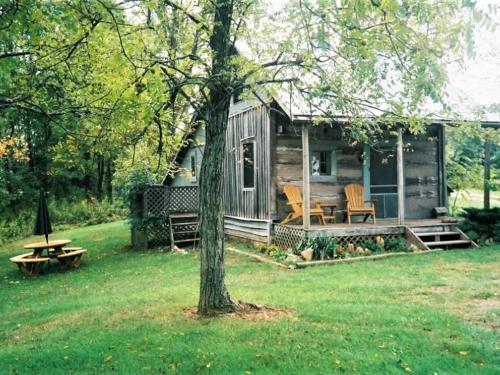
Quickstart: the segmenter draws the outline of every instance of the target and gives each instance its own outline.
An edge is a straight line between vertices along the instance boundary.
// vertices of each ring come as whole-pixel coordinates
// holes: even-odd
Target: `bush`
[[[407,242],[403,239],[403,238],[400,237],[396,238],[390,238],[385,240],[385,245],[384,247],[385,251],[392,252],[411,252],[411,249]]]
[[[64,200],[54,200],[49,203],[49,212],[53,231],[73,227],[91,225],[114,221],[125,218],[126,210],[121,207],[109,204],[108,202],[86,201],[72,202]],[[8,219],[0,220],[0,244],[31,235],[34,227],[36,210],[36,205],[31,209],[24,209],[12,216]]]
[[[384,250],[384,248],[379,244],[372,240],[367,240],[363,243],[362,247],[363,247],[366,249],[370,250],[370,252],[380,252]]]
[[[315,237],[317,238],[307,239],[303,240],[301,244],[300,244],[295,248],[294,253],[298,255],[305,249],[310,248],[313,250],[313,260],[319,260],[332,259],[337,256],[337,250],[339,247],[335,239],[331,237]]]
[[[498,207],[489,209],[469,208],[464,208],[461,215],[465,220],[458,227],[464,232],[474,241],[481,243],[485,243],[489,241],[496,242],[500,242],[500,208]]]

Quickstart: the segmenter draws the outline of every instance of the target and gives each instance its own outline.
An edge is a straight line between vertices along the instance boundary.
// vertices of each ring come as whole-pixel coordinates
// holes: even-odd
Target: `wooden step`
[[[459,235],[461,234],[455,231],[443,231],[441,232],[420,232],[415,233],[420,237],[435,236],[442,236],[447,235],[445,236],[452,235]]]
[[[191,230],[189,231],[174,231],[173,234],[175,235],[186,234],[190,233],[190,234],[194,233],[198,233],[200,231],[196,230]]]
[[[191,222],[180,222],[182,223],[177,222],[170,224],[173,226],[191,225],[198,225],[198,221],[193,221]]]
[[[177,243],[193,242],[198,241],[201,239],[199,238],[190,238],[190,239],[174,240],[174,244]]]
[[[168,216],[172,219],[190,218],[198,218],[198,214],[192,214],[186,213],[188,214],[172,214]]]
[[[428,242],[424,242],[428,247],[443,246],[462,245],[469,245],[473,242],[470,240],[452,240],[448,241],[438,241]]]

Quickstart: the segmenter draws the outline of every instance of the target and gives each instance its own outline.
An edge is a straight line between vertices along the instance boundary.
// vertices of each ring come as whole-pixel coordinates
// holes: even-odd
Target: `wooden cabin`
[[[315,231],[328,227],[331,235],[339,235],[339,227],[351,236],[355,227],[360,234],[391,234],[396,226],[401,233],[404,219],[415,223],[433,218],[433,208],[447,206],[447,189],[444,156],[444,126],[438,123],[429,126],[426,133],[418,135],[401,134],[401,176],[398,184],[397,137],[388,132],[384,140],[375,144],[349,144],[342,136],[342,127],[349,125],[344,122],[326,123],[319,125],[313,122],[310,116],[288,113],[276,100],[270,99],[264,104],[260,101],[240,101],[232,105],[226,134],[225,183],[225,234],[255,241],[270,242],[274,236],[282,236],[286,226],[291,232],[285,235],[295,237],[288,246]],[[336,218],[337,224],[320,227],[306,219],[287,226],[278,224],[288,215],[290,209],[282,188],[290,184],[300,187],[306,202],[307,195],[312,200],[328,202],[337,207],[327,207]],[[198,185],[198,177],[204,146],[204,129],[200,126],[191,136],[185,148],[180,151],[177,160],[179,168],[174,177],[165,178],[164,184],[174,187]],[[379,224],[372,225],[359,221],[348,226],[344,224],[345,208],[344,186],[353,183],[363,184],[365,199],[376,199],[376,216]]]

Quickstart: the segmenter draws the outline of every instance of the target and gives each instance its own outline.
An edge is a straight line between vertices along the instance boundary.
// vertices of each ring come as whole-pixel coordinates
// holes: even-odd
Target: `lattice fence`
[[[300,244],[304,240],[305,236],[305,232],[302,228],[298,228],[276,224],[274,227],[274,241],[279,247],[288,249],[293,248]]]
[[[404,237],[403,235],[399,234],[383,234],[379,235],[359,235],[339,236],[335,236],[337,243],[343,246],[348,246],[351,242],[355,247],[362,246],[365,241],[370,240],[375,241],[375,238],[379,236],[383,238],[386,242],[388,239],[392,239]]]
[[[274,241],[279,247],[283,248],[292,249],[302,242],[306,238],[313,238],[328,235],[324,232],[316,232],[312,231],[308,232],[299,227],[286,226],[280,225],[275,225],[274,230]],[[375,238],[379,236],[385,240],[405,237],[401,234],[382,234],[378,235],[357,235],[333,236],[337,241],[337,243],[343,246],[347,246],[351,243],[355,246],[362,246],[365,241],[370,240],[375,241]]]
[[[144,238],[147,244],[134,244],[134,247],[139,248],[147,246],[148,248],[162,246],[169,246],[170,240],[169,215],[176,213],[194,213],[198,212],[198,187],[194,186],[190,187],[172,187],[160,185],[149,185],[144,188],[142,205],[138,205],[137,210],[143,210],[136,216],[142,218],[142,223],[138,224],[135,230],[141,232],[143,236],[135,236],[138,238]]]

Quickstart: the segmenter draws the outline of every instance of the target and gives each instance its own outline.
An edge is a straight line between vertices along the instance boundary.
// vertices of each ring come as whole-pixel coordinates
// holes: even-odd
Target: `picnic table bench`
[[[77,268],[80,264],[82,255],[86,253],[87,250],[80,247],[64,247],[72,241],[68,240],[53,240],[55,241],[41,242],[28,244],[23,247],[26,249],[32,249],[32,252],[23,254],[10,258],[11,262],[17,265],[21,272],[28,275],[38,275],[46,263],[50,266],[50,259],[55,258],[61,263],[72,269]],[[46,256],[42,253],[46,251]]]

